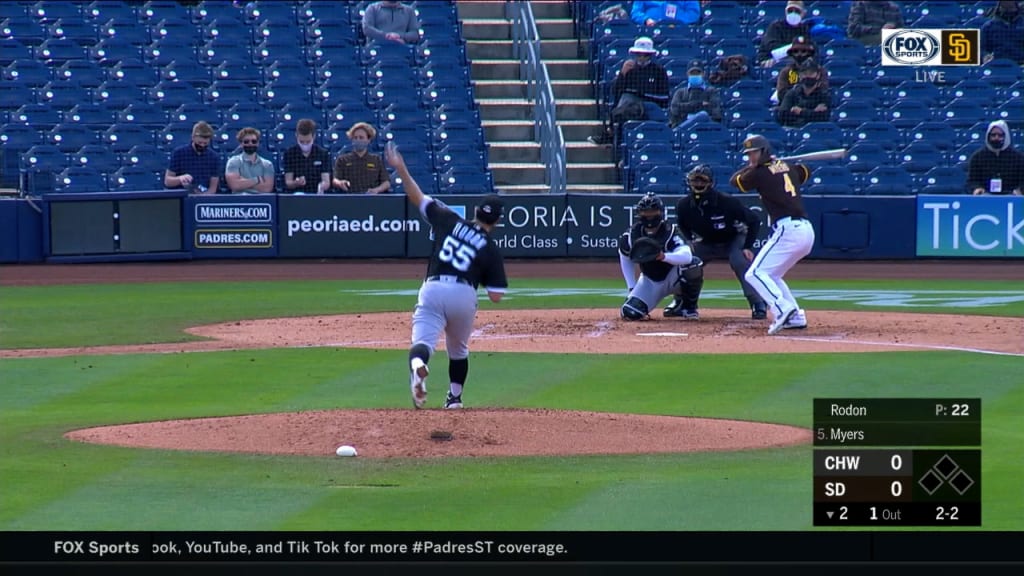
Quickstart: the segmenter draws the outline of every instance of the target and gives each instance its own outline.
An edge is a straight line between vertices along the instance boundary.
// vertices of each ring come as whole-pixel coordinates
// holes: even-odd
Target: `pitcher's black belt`
[[[468,285],[472,284],[465,278],[453,275],[436,275],[434,276],[430,276],[425,278],[425,282],[439,282],[460,283]]]

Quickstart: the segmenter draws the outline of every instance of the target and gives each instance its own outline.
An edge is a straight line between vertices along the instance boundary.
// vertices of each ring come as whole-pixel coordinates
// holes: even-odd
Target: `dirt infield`
[[[363,457],[424,457],[650,453],[750,449],[810,442],[808,430],[763,423],[644,415],[591,413],[572,411],[479,408],[459,410],[346,410],[209,418],[103,427],[69,432],[66,437],[78,441],[156,448],[332,456],[338,444],[355,445]],[[948,349],[993,353],[1024,354],[1024,320],[1011,318],[890,313],[810,312],[810,329],[766,337],[766,322],[750,320],[747,310],[707,309],[697,323],[670,318],[638,323],[620,321],[613,310],[505,310],[487,305],[479,311],[473,351],[613,353],[662,353],[845,352]],[[0,285],[12,286],[110,282],[168,282],[329,279],[420,279],[426,264],[420,261],[200,262],[55,266],[12,266],[0,268]],[[209,339],[191,343],[60,349],[0,351],[0,357],[164,352],[168,353],[249,348],[321,346],[402,349],[408,346],[409,313],[387,313],[242,321],[191,328],[189,332]],[[799,264],[789,278],[887,278],[1018,279],[1024,276],[1022,265],[1014,262],[808,262]],[[509,277],[617,278],[618,268],[609,262],[509,261]],[[436,406],[445,393],[443,377],[432,383],[432,404]],[[710,266],[709,278],[732,278],[727,266]],[[453,432],[452,441],[430,440],[430,431],[440,429]]]

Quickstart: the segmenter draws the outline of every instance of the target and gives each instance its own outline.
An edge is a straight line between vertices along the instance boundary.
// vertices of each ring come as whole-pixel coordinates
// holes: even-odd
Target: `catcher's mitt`
[[[662,246],[657,240],[647,237],[643,237],[634,242],[630,251],[630,261],[640,264],[657,260],[662,251]]]

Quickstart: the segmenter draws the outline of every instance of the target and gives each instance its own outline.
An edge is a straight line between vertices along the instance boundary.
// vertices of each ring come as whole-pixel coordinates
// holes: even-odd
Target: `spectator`
[[[254,127],[245,127],[238,131],[236,138],[241,145],[242,152],[229,158],[225,170],[225,179],[232,193],[250,194],[255,193],[273,193],[275,184],[275,172],[272,162],[259,155],[260,132]]]
[[[357,193],[378,194],[390,190],[390,179],[380,156],[368,152],[370,144],[376,137],[376,129],[366,122],[360,122],[353,125],[346,133],[350,140],[352,151],[341,155],[335,160],[333,186],[347,193]]]
[[[164,174],[164,186],[171,189],[184,188],[195,194],[214,194],[218,192],[221,161],[220,155],[209,148],[214,131],[206,121],[200,121],[193,125],[190,143],[176,148],[171,155],[169,165]]]
[[[879,46],[881,42],[881,29],[901,28],[905,25],[900,7],[895,2],[878,0],[866,1],[858,0],[851,3],[848,18],[847,37],[857,40],[868,46]]]
[[[815,57],[816,53],[815,45],[802,36],[797,36],[787,52],[790,59],[777,77],[775,94],[770,99],[772,103],[779,104],[789,90],[799,82],[799,70],[806,61]],[[828,87],[828,75],[823,72],[822,77],[823,86]]]
[[[286,190],[296,193],[317,194],[324,194],[331,186],[331,162],[329,152],[315,143],[317,124],[311,119],[302,119],[297,122],[296,135],[296,144],[287,149],[284,154],[284,182]]]
[[[616,141],[622,124],[630,120],[642,120],[647,118],[647,103],[663,111],[669,101],[669,82],[666,69],[652,59],[657,52],[653,45],[653,41],[648,37],[638,37],[628,52],[634,57],[626,60],[612,85],[612,101],[617,103],[611,111],[608,124],[598,136],[591,136],[587,139],[592,143],[600,145],[609,145]]]
[[[381,41],[385,40],[405,44],[414,44],[419,42],[420,38],[418,18],[413,8],[398,1],[381,0],[367,6],[362,19],[362,30],[365,37],[370,41],[376,40]]]
[[[709,85],[704,73],[704,67],[702,61],[694,60],[689,65],[686,85],[679,87],[674,93],[670,104],[669,123],[672,128],[681,126],[685,129],[693,124],[704,121],[721,122],[723,115],[721,97],[718,89]]]
[[[783,59],[795,37],[802,36],[806,39],[811,39],[811,23],[805,20],[805,11],[802,0],[790,0],[786,3],[785,17],[774,21],[770,24],[761,40],[757,54],[757,59],[763,67],[770,68],[778,61]]]
[[[630,19],[630,14],[625,9],[622,4],[614,4],[603,9],[595,16],[594,21],[597,24],[604,24],[614,20]]]
[[[700,15],[700,3],[696,1],[632,1],[631,18],[637,25],[652,27],[660,24],[665,25],[693,24],[699,21]]]
[[[798,74],[800,85],[788,91],[777,111],[778,121],[781,125],[789,127],[799,127],[809,122],[824,122],[829,120],[830,116],[831,93],[827,85],[823,86],[821,69],[813,59],[807,59]]]
[[[1011,1],[999,1],[997,5],[992,11],[989,20],[981,26],[982,50],[986,62],[994,58],[1008,59],[1024,66],[1024,18],[1021,14],[1019,2]]]
[[[1024,184],[1024,154],[1012,147],[1008,123],[1002,119],[990,123],[986,132],[986,145],[972,154],[968,162],[967,186],[974,195],[989,194],[1008,194],[1021,195]]]

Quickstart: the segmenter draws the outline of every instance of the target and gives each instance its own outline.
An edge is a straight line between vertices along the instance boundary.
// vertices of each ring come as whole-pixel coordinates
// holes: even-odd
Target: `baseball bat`
[[[804,161],[827,160],[844,158],[848,151],[844,148],[838,148],[836,149],[832,149],[809,153],[782,157],[777,159],[785,161]]]

